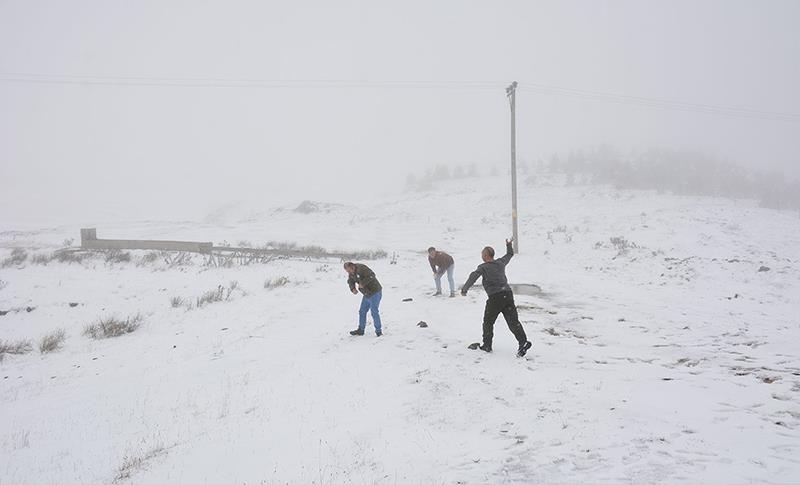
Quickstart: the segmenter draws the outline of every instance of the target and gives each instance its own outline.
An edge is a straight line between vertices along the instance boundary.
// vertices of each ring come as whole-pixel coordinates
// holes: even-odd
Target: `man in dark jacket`
[[[364,331],[366,326],[366,316],[368,311],[371,311],[376,334],[378,336],[382,336],[382,327],[379,312],[379,306],[382,296],[382,287],[372,270],[367,266],[363,264],[350,262],[346,262],[343,267],[348,274],[348,284],[352,293],[357,295],[360,291],[363,295],[361,305],[359,311],[359,325],[357,329],[349,332],[352,335],[364,335]]]
[[[436,287],[436,291],[433,296],[438,296],[442,294],[441,283],[441,278],[446,272],[448,276],[448,281],[450,289],[450,297],[454,297],[455,293],[454,288],[455,286],[453,274],[454,270],[454,259],[448,254],[442,251],[437,251],[435,247],[430,247],[428,250],[428,260],[434,276]]]
[[[516,338],[519,344],[517,356],[523,357],[532,344],[527,339],[525,332],[519,320],[511,289],[508,284],[504,269],[514,254],[511,239],[506,239],[507,253],[499,259],[494,259],[494,248],[487,246],[481,252],[483,263],[471,274],[461,290],[461,294],[465,296],[470,287],[481,277],[483,286],[488,296],[485,307],[483,323],[483,343],[479,348],[487,352],[492,352],[493,327],[498,315],[502,313],[510,330]]]

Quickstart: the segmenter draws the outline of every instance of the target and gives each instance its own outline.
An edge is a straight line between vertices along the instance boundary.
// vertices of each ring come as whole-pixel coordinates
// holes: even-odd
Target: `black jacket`
[[[508,284],[505,272],[505,268],[514,254],[512,244],[508,242],[506,254],[502,257],[493,261],[480,264],[475,271],[471,273],[467,281],[462,288],[462,292],[466,293],[479,277],[482,277],[482,284],[488,296],[505,291],[512,291]]]
[[[348,284],[351,290],[356,289],[357,284],[361,286],[360,290],[364,295],[368,297],[382,290],[382,287],[375,275],[375,274],[368,266],[359,263],[355,263],[356,269],[355,273],[348,276]]]

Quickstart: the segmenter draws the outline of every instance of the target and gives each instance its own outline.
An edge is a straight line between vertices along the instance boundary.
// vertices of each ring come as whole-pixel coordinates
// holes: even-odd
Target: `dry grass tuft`
[[[43,337],[39,345],[39,349],[41,354],[53,352],[58,350],[61,348],[66,337],[65,329],[57,329]]]
[[[83,334],[92,338],[97,339],[110,338],[119,336],[133,332],[139,328],[144,318],[141,314],[137,314],[124,320],[120,320],[115,317],[102,318],[96,323],[88,325],[84,328]]]

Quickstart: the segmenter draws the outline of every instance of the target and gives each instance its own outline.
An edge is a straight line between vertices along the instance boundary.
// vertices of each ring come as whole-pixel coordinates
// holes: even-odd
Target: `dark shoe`
[[[532,346],[532,344],[530,341],[526,341],[525,343],[520,345],[517,353],[517,357],[523,357]]]
[[[438,296],[442,295],[441,291],[438,291],[433,294],[431,295],[434,296]]]
[[[450,298],[454,298],[456,296],[455,292],[451,292],[450,294]]]
[[[380,330],[376,330],[376,336],[378,337],[382,336],[382,331]]]
[[[360,329],[358,329],[350,331],[350,335],[357,336],[365,335],[364,334],[364,330]]]
[[[492,351],[492,346],[482,345],[478,347],[479,349],[485,351],[483,352],[491,353]]]

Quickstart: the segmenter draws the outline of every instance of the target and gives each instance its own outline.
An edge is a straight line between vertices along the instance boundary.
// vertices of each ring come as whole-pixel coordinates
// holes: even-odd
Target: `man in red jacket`
[[[435,247],[430,247],[428,250],[428,259],[434,276],[436,287],[436,291],[433,296],[438,296],[442,294],[441,283],[441,279],[445,272],[447,273],[450,290],[450,297],[455,297],[454,287],[455,287],[453,272],[454,272],[454,259],[448,254],[442,251],[437,251]]]

